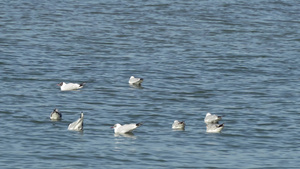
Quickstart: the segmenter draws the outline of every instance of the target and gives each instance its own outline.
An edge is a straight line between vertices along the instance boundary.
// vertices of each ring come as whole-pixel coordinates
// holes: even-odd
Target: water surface
[[[55,0],[51,1],[21,0],[11,1],[5,0],[0,2],[0,69],[2,86],[1,97],[0,122],[3,128],[0,134],[0,168],[205,168],[298,168],[299,164],[299,87],[300,17],[300,4],[297,0],[275,1],[260,0],[248,1],[233,0],[223,1],[200,0],[184,1],[179,0],[147,1],[139,1]],[[219,134],[206,134],[203,119],[207,112],[223,115],[224,130]],[[117,136],[110,127],[117,123],[134,123],[143,122],[142,126],[131,135]],[[80,91],[61,92],[56,84],[63,81],[68,82],[86,82],[86,86]],[[85,113],[84,132],[73,132],[67,130],[68,125],[79,117],[81,111]],[[131,75],[145,78],[141,88],[129,87],[128,80]],[[175,119],[186,121],[186,131],[173,131],[170,126]],[[53,108],[57,108],[64,114],[61,121],[53,122],[48,119]]]

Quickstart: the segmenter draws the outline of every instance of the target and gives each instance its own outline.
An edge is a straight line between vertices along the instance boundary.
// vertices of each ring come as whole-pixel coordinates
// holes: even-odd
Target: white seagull
[[[58,111],[59,110],[55,108],[51,114],[50,115],[50,119],[53,120],[61,120],[62,116],[62,114]]]
[[[218,116],[214,114],[208,113],[207,113],[205,118],[204,121],[206,124],[211,123],[218,123],[218,121],[219,121],[223,118],[220,116]]]
[[[135,85],[139,85],[143,82],[143,78],[136,78],[133,76],[131,76],[129,80],[129,84]]]
[[[112,127],[110,128],[114,128],[114,132],[120,134],[130,133],[135,129],[142,125],[142,123],[134,123],[130,124],[126,124],[122,125],[120,124],[116,124]]]
[[[83,130],[83,122],[84,118],[82,117],[84,117],[83,113],[81,113],[80,118],[72,123],[70,125],[69,123],[68,130],[81,131]]]
[[[206,127],[206,132],[209,133],[220,133],[223,128],[224,128],[224,124],[217,124],[209,123],[211,124],[207,124]]]
[[[77,84],[79,83],[68,83],[62,82],[56,85],[60,86],[62,92],[63,91],[67,91],[81,89],[84,85],[86,83]]]
[[[184,121],[181,121],[175,120],[173,124],[172,125],[172,129],[177,129],[184,130],[185,129],[185,125]]]

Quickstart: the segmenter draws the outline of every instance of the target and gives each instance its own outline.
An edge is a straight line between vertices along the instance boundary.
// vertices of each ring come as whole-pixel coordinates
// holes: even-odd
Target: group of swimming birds
[[[222,118],[223,117],[214,114],[208,113],[207,113],[205,119],[204,117],[204,121],[206,124],[206,132],[211,133],[219,133],[224,128],[224,124],[219,124],[219,122]],[[141,123],[134,123],[130,124],[126,124],[122,125],[120,124],[116,124],[110,128],[114,128],[114,133],[119,134],[123,134],[132,133],[133,130],[141,126],[143,124]],[[86,83],[77,84],[79,83],[68,83],[62,82],[56,85],[60,86],[61,91],[66,91],[82,89],[85,84]],[[81,111],[80,118],[68,125],[68,130],[81,131],[83,130],[83,125],[84,115]],[[185,125],[186,125],[184,121],[181,121],[175,120],[172,125],[172,129],[177,130],[185,130]],[[62,114],[55,108],[50,115],[50,119],[54,121],[56,121],[61,120],[62,116]],[[140,86],[143,81],[143,78],[137,78],[133,76],[131,76],[129,80],[129,84],[131,85],[135,85]]]
[[[206,132],[209,133],[217,133],[221,132],[224,127],[224,122],[223,124],[219,124],[219,122],[222,118],[223,117],[214,114],[208,113],[207,112],[205,119],[204,117],[204,121],[206,124]],[[186,122],[182,121],[175,120],[172,125],[172,129],[180,130],[184,130],[185,128],[185,123]]]

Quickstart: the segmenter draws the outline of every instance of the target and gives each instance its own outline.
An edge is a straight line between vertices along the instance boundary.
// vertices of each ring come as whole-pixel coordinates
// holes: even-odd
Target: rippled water
[[[0,168],[205,168],[298,168],[300,156],[299,141],[299,100],[300,5],[298,0],[279,0],[275,1],[261,0],[246,1],[236,0],[221,1],[203,0],[183,1],[179,0],[147,1],[127,0],[123,1],[71,0],[59,0],[47,1],[43,0],[11,1],[5,0],[0,2],[0,68],[2,89],[1,96],[0,123],[2,127],[0,134]],[[207,112],[223,115],[224,130],[219,134],[206,134],[203,119]],[[140,121],[144,125],[134,131],[134,135],[116,136],[110,127],[117,123],[131,123]],[[86,86],[80,91],[61,92],[56,84],[63,81],[68,82],[86,82]],[[84,132],[67,131],[67,125],[78,118],[82,110],[85,114]],[[128,85],[128,80],[131,74],[145,79],[141,88],[134,88]],[[186,121],[186,131],[172,131],[171,124],[176,119]],[[49,116],[53,108],[57,108],[63,113],[63,121],[51,122]]]

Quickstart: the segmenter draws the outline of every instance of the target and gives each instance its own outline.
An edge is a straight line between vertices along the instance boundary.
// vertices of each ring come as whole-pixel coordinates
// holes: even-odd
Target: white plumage
[[[185,125],[184,121],[181,121],[175,120],[173,124],[172,125],[172,129],[177,129],[184,130],[185,129]]]
[[[211,133],[217,133],[222,132],[220,131],[224,128],[224,124],[218,124],[210,123],[206,125],[206,132]]]
[[[50,119],[53,120],[60,120],[62,118],[62,114],[57,110],[59,109],[54,109],[50,115]]]
[[[84,117],[83,113],[81,113],[80,118],[72,123],[70,125],[69,123],[68,130],[81,131],[83,130],[83,122],[84,118],[82,117]]]
[[[218,121],[219,121],[223,118],[220,116],[218,116],[214,114],[208,113],[207,113],[205,118],[204,121],[206,124],[211,123],[218,123]]]
[[[65,91],[76,90],[81,89],[83,87],[85,83],[77,84],[79,83],[68,83],[62,82],[56,85],[60,86],[61,91]]]
[[[139,85],[143,82],[143,78],[136,78],[133,76],[131,76],[129,80],[129,84]]]
[[[131,124],[126,124],[122,125],[120,124],[116,124],[111,128],[114,128],[114,132],[117,133],[121,134],[130,133],[135,129],[142,125],[142,123],[139,123],[135,124],[137,123],[133,123]]]

